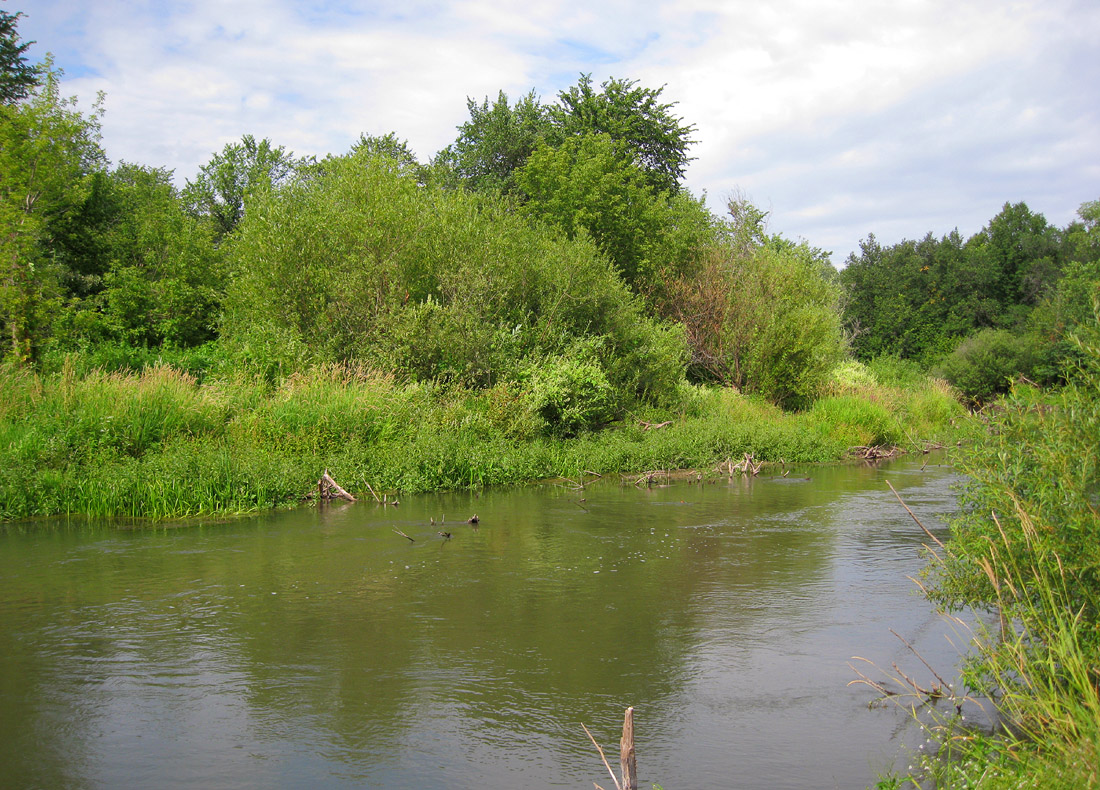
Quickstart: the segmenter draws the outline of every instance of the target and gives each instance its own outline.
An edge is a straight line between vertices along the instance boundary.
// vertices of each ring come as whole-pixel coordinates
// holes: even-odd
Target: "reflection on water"
[[[916,734],[896,709],[868,710],[869,688],[845,685],[854,677],[846,662],[857,653],[888,665],[908,652],[888,631],[893,627],[946,672],[957,657],[943,626],[906,577],[919,570],[922,534],[888,491],[888,478],[929,527],[954,506],[948,467],[904,462],[874,469],[864,466],[799,470],[811,480],[739,479],[645,489],[602,481],[580,492],[553,486],[403,499],[400,509],[365,503],[299,510],[227,523],[139,531],[59,524],[9,527],[0,538],[0,634],[6,659],[0,679],[0,763],[11,786],[512,788],[591,786],[604,772],[579,722],[609,747],[617,743],[623,708],[634,704],[641,786],[811,788],[865,787]],[[476,511],[480,525],[463,523]]]

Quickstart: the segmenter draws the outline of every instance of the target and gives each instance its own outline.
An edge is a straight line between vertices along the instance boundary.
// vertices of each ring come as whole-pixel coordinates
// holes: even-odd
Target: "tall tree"
[[[660,190],[672,191],[678,189],[690,158],[687,154],[688,149],[695,141],[690,138],[696,128],[670,112],[675,104],[659,102],[664,87],[655,89],[639,87],[636,80],[610,79],[602,83],[599,92],[594,88],[590,74],[582,74],[577,84],[559,94],[559,103],[549,109],[557,135],[564,138],[585,133],[605,133],[625,150],[636,165],[644,171],[651,186]]]
[[[75,106],[75,99],[60,96],[60,73],[47,61],[42,68],[42,83],[24,100],[14,105],[0,105],[0,315],[13,357],[22,362],[32,360],[38,343],[46,333],[51,313],[49,306],[57,297],[58,273],[45,243],[49,223],[71,211],[83,201],[91,173],[105,166],[105,157],[99,145],[102,95],[90,116],[83,116]]]
[[[17,31],[17,25],[22,12],[11,14],[0,10],[0,104],[7,105],[26,98],[39,82],[40,75],[38,69],[27,63],[25,53],[34,41],[20,43]]]
[[[515,171],[522,166],[550,132],[549,112],[532,90],[510,107],[507,95],[502,90],[491,105],[487,96],[480,104],[468,97],[467,104],[471,118],[460,126],[458,138],[437,156],[438,164],[448,164],[461,182],[474,191],[499,191],[505,193],[516,193]]]
[[[188,181],[182,195],[194,215],[209,217],[219,241],[233,231],[242,219],[249,194],[257,190],[280,187],[309,161],[296,158],[282,146],[274,147],[268,138],[258,141],[251,135],[244,135],[240,143],[229,143],[201,168],[194,181]]]

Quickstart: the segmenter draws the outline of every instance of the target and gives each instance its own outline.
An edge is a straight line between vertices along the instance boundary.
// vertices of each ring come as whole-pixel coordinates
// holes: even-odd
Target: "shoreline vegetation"
[[[836,370],[827,394],[801,412],[790,412],[732,389],[683,384],[676,409],[642,408],[607,426],[568,437],[545,435],[532,396],[504,383],[484,391],[397,382],[392,376],[345,366],[320,366],[272,385],[258,378],[203,379],[160,362],[138,371],[79,370],[81,360],[70,355],[53,375],[11,366],[0,371],[4,399],[0,409],[0,516],[7,520],[59,514],[157,519],[224,512],[245,512],[301,503],[325,468],[349,491],[409,493],[523,483],[592,471],[600,474],[710,468],[747,454],[769,465],[841,461],[854,448],[891,445],[921,451],[927,444],[949,440],[963,409],[945,383],[919,378],[899,365],[866,366],[848,362]]]

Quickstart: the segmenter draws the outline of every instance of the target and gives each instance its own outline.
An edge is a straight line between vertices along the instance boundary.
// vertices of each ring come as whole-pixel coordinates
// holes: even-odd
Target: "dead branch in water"
[[[848,448],[847,454],[855,458],[870,462],[886,459],[892,459],[904,454],[904,450],[897,446],[875,445],[873,446],[854,446]]]
[[[889,481],[885,481],[887,485],[911,517],[921,528],[940,548],[944,548],[944,545],[916,516],[900,496]]]
[[[393,528],[393,532],[407,539],[411,542],[415,542],[415,539],[400,530],[396,528]]]
[[[318,491],[319,499],[323,501],[338,498],[352,502],[356,501],[355,497],[339,486],[329,474],[327,468],[318,482]]]

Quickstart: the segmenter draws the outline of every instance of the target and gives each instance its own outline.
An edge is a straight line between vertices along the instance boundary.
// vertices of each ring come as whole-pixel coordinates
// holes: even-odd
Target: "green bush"
[[[902,444],[904,436],[896,419],[884,406],[852,395],[824,397],[814,402],[810,415],[836,429],[853,429],[858,440],[852,445],[867,446]]]
[[[410,379],[481,388],[519,379],[531,363],[567,353],[576,343],[599,342],[606,362],[602,368],[618,402],[654,402],[674,396],[683,372],[685,354],[682,332],[644,316],[641,305],[587,236],[569,241],[561,231],[517,215],[502,199],[422,185],[390,160],[364,152],[326,161],[316,177],[260,198],[244,218],[231,246],[237,272],[227,299],[225,335],[230,345],[267,372],[275,365],[284,376],[318,362],[361,363]]]
[[[584,430],[600,427],[614,418],[616,410],[615,393],[606,375],[594,357],[594,349],[588,348],[576,353],[554,358],[536,368],[532,375],[530,400],[533,410],[541,420],[549,434],[559,436],[574,436]]]
[[[1026,338],[1016,336],[1006,330],[985,329],[966,339],[933,370],[934,374],[945,379],[972,401],[979,404],[986,403],[997,395],[1007,392],[1013,380],[1020,376],[1029,377],[1036,360],[1035,350]]]

